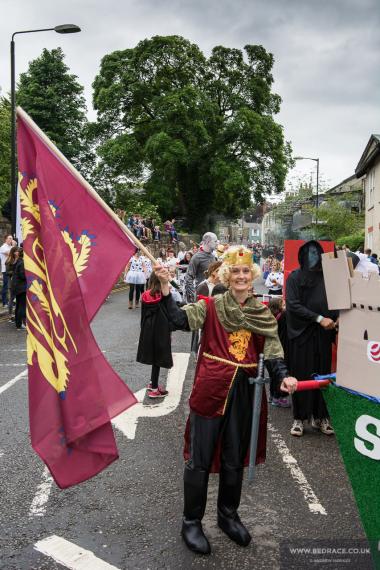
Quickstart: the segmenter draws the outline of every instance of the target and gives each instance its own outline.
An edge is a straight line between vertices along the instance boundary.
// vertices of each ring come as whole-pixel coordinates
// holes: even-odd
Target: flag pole
[[[58,158],[61,162],[71,173],[75,177],[79,183],[85,187],[88,192],[111,217],[142,253],[156,265],[157,261],[149,251],[108,205],[104,201],[99,195],[72,164],[69,161],[47,136],[37,125],[32,119],[22,108],[18,106],[16,111],[17,115],[24,120],[24,121],[49,148]]]

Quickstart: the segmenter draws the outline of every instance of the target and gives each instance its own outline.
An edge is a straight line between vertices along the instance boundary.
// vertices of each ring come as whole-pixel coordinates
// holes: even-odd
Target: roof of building
[[[366,173],[367,171],[372,165],[375,159],[380,156],[380,134],[372,134],[367,144],[363,153],[355,170],[356,177],[358,178]]]
[[[349,177],[345,179],[338,184],[324,192],[324,194],[331,194],[349,192],[353,192],[355,187],[361,185],[361,182],[357,179],[359,178],[355,173]]]

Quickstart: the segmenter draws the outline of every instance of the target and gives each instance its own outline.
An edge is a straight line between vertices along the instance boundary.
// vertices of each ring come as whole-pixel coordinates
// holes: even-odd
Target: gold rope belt
[[[224,363],[230,365],[238,367],[248,368],[251,367],[257,367],[257,363],[247,364],[243,364],[236,362],[235,362],[212,355],[204,351],[202,355],[209,359]]]

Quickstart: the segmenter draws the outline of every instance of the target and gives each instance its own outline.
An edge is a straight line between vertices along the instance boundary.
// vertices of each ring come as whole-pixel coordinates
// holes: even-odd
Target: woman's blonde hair
[[[273,259],[272,263],[271,264],[271,270],[277,272],[281,271],[282,267],[281,261],[280,261],[277,259]]]
[[[257,264],[253,263],[252,252],[248,249],[242,246],[234,246],[230,247],[222,259],[222,264],[219,269],[218,274],[220,283],[227,287],[229,286],[230,272],[230,267],[237,265],[249,265],[252,275],[252,282],[262,274],[260,268]]]

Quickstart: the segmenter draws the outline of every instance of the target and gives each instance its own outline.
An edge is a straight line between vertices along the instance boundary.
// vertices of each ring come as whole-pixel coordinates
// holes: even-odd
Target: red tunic
[[[244,370],[250,376],[256,376],[258,356],[263,350],[265,340],[263,336],[256,335],[245,330],[229,333],[224,329],[218,319],[213,298],[209,298],[207,305],[207,311],[193,387],[189,401],[191,411],[203,417],[212,418],[224,415],[229,393],[232,388],[235,377],[239,369]],[[256,463],[261,463],[265,461],[266,448],[267,404],[266,396],[264,390],[262,401]],[[185,460],[189,459],[189,420],[188,420],[185,433],[185,445],[184,454]],[[211,472],[219,471],[220,443],[216,450]],[[248,465],[249,457],[247,457],[244,465]]]

